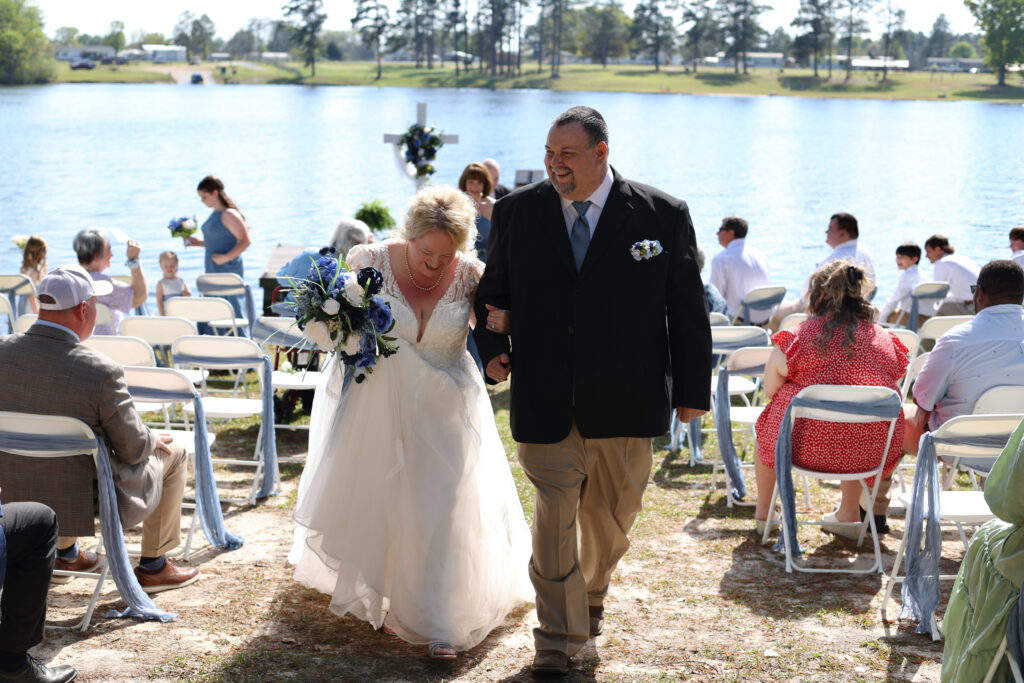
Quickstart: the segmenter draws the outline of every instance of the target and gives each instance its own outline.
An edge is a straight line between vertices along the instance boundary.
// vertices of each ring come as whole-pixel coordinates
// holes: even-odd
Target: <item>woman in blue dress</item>
[[[184,246],[205,246],[205,273],[235,273],[244,278],[242,254],[251,244],[248,226],[238,208],[224,191],[224,183],[213,175],[204,177],[198,185],[197,191],[201,201],[214,211],[200,227],[204,238],[184,237]],[[234,307],[236,317],[244,317],[242,306],[241,297],[228,297]]]
[[[490,195],[493,189],[493,181],[488,170],[482,163],[472,162],[463,170],[458,185],[459,189],[470,196],[473,201],[476,211],[475,223],[477,231],[477,235],[474,245],[477,257],[482,261],[486,263],[486,254],[491,224],[490,220],[494,204],[494,200]],[[479,370],[483,375],[484,369],[473,335],[469,334],[467,338],[467,349],[470,353]]]

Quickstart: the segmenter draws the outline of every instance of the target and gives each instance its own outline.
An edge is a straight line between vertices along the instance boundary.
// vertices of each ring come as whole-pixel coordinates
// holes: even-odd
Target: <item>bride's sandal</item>
[[[432,643],[428,646],[427,655],[430,659],[439,660],[453,660],[457,658],[457,652],[453,646],[444,642],[438,641]]]

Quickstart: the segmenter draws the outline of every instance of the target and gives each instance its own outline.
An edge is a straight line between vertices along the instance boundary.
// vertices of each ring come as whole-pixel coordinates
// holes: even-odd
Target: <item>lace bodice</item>
[[[459,362],[466,353],[466,342],[470,310],[470,301],[476,290],[483,268],[481,261],[460,252],[454,264],[456,270],[453,280],[436,305],[428,320],[421,339],[417,343],[418,325],[415,314],[399,288],[391,268],[388,247],[388,241],[366,245],[358,245],[350,250],[346,258],[349,268],[353,270],[368,266],[374,267],[382,273],[384,283],[381,295],[391,306],[395,324],[391,334],[399,338],[399,346],[413,349],[430,364],[439,368],[447,368]]]

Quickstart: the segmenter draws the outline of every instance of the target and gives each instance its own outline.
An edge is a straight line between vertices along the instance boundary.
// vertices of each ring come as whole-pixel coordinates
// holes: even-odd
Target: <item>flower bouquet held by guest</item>
[[[114,335],[121,319],[130,313],[132,309],[143,304],[148,297],[147,283],[139,259],[141,248],[139,242],[132,240],[127,241],[125,266],[130,269],[131,277],[130,285],[114,279],[103,272],[110,267],[113,254],[109,240],[104,231],[96,229],[87,229],[79,232],[74,238],[73,247],[80,265],[87,270],[94,281],[108,281],[114,291],[97,299],[110,308],[114,317],[114,324],[96,324],[94,333],[100,335]]]
[[[242,254],[251,244],[249,229],[243,216],[236,205],[224,191],[224,183],[213,175],[204,177],[198,185],[197,191],[202,203],[213,210],[201,227],[203,239],[188,236],[183,238],[184,246],[205,246],[205,273],[234,273],[244,277]],[[227,297],[232,304],[236,317],[244,317],[241,297]]]
[[[426,187],[414,197],[398,238],[353,248],[348,257],[347,285],[339,294],[349,304],[350,288],[375,289],[394,315],[393,334],[402,348],[361,384],[348,383],[333,406],[326,407],[327,435],[312,442],[294,515],[299,526],[290,560],[297,562],[295,580],[332,595],[330,609],[340,617],[350,613],[411,643],[427,645],[430,658],[449,659],[481,642],[517,606],[531,597],[527,568],[530,537],[484,384],[465,349],[471,304],[483,265],[472,256],[475,211],[470,198],[453,187]],[[309,279],[330,293],[338,280],[333,259],[323,257]],[[321,339],[332,327],[318,312],[304,327],[322,345],[336,344],[339,338]],[[344,305],[335,294],[319,308],[337,320]],[[374,268],[381,279],[365,288],[360,274]],[[332,371],[324,388],[327,397],[342,379]],[[330,315],[322,306],[337,301],[340,312]]]
[[[195,217],[182,217],[178,218],[174,218],[169,222],[168,227],[173,237],[189,238],[197,231],[197,222]]]
[[[179,262],[178,257],[173,251],[165,251],[160,254],[159,263],[164,276],[157,284],[156,296],[159,315],[166,315],[164,307],[164,301],[169,298],[177,296],[192,296],[189,288],[184,279],[178,276],[178,268]]]
[[[47,271],[46,259],[47,253],[47,244],[44,238],[32,235],[26,240],[23,249],[23,258],[20,272],[28,277],[37,288]],[[37,298],[31,293],[26,296],[33,313],[38,314],[39,310]],[[19,314],[24,313],[24,307],[17,303]]]
[[[864,294],[875,286],[860,266],[841,260],[826,263],[811,275],[808,292],[810,318],[792,329],[777,332],[772,338],[776,346],[767,362],[764,382],[765,392],[770,402],[756,423],[759,458],[755,460],[758,498],[755,517],[760,532],[766,519],[776,477],[774,470],[776,441],[782,421],[791,400],[803,388],[816,384],[897,387],[896,383],[904,374],[908,361],[906,347],[893,335],[874,323],[874,311]],[[861,471],[875,467],[888,432],[887,423],[847,424],[796,419],[793,428],[793,465],[822,471],[839,473]],[[858,511],[861,488],[860,481],[842,481],[841,502],[837,510],[824,516],[822,530],[856,539],[862,517]],[[900,460],[905,419],[900,415],[883,467],[883,477],[887,477]]]

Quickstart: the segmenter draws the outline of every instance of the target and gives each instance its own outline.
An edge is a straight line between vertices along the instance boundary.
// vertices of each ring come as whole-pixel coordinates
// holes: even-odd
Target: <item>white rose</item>
[[[182,223],[182,227],[190,230],[196,228],[196,222],[192,219],[187,219]]]
[[[337,300],[333,299],[327,299],[321,306],[322,310],[329,315],[336,315],[340,310],[340,304]]]
[[[348,302],[353,306],[358,307],[363,307],[364,288],[358,282],[355,276],[346,279],[343,291],[343,295]]]
[[[304,337],[323,351],[332,351],[334,344],[329,329],[326,324],[320,321],[311,321],[304,326],[303,333]]]
[[[341,346],[341,351],[350,355],[356,355],[360,350],[360,336],[354,332],[349,334],[347,341]]]

